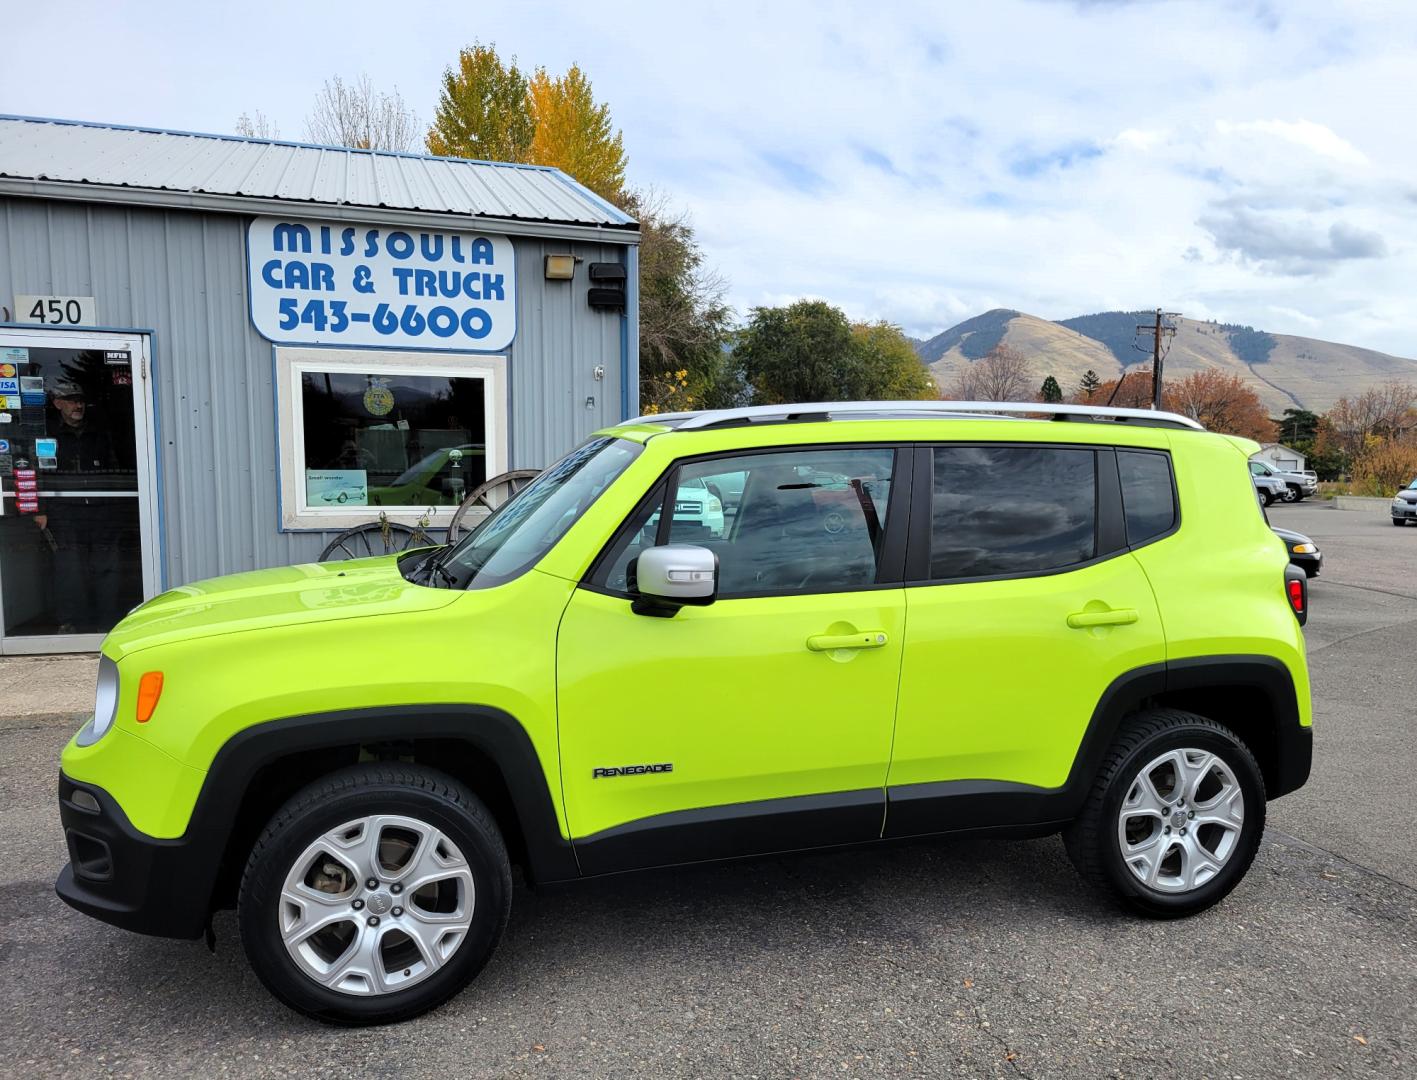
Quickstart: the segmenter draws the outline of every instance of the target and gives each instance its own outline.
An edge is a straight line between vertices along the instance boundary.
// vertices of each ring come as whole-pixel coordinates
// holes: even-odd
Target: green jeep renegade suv
[[[1256,506],[1246,460],[1256,447],[1171,414],[1028,404],[878,403],[789,406],[642,418],[602,432],[556,463],[457,545],[376,559],[245,573],[170,590],[129,614],[103,643],[95,714],[63,752],[58,798],[70,856],[56,889],[71,906],[123,928],[181,938],[202,937],[214,910],[235,905],[243,947],[263,982],[290,1007],[323,1019],[361,1024],[408,1018],[447,1000],[485,965],[507,922],[515,861],[532,884],[692,862],[977,830],[1018,837],[1060,833],[1083,878],[1141,915],[1186,916],[1220,901],[1247,871],[1261,838],[1267,802],[1303,784],[1311,764],[1310,697],[1302,632],[1307,587]],[[716,515],[675,512],[705,491],[722,493]]]

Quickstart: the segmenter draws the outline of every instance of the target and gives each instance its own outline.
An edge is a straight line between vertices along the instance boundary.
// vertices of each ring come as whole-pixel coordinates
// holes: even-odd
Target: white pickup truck
[[[1296,502],[1315,494],[1317,490],[1317,475],[1312,471],[1286,471],[1278,470],[1265,461],[1252,459],[1249,463],[1251,473],[1260,488],[1260,480],[1277,481],[1282,487],[1276,487],[1272,484],[1266,484],[1262,486],[1275,490],[1276,496],[1284,501]]]

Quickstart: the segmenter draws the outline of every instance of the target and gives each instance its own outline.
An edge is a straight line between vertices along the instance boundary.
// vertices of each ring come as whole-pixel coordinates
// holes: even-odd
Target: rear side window
[[[1096,454],[1089,449],[999,446],[953,446],[934,449],[930,577],[937,580],[1047,572],[1090,560],[1096,553]]]
[[[1117,456],[1123,500],[1128,544],[1133,546],[1144,543],[1171,530],[1176,523],[1177,513],[1169,456],[1161,453],[1119,450]]]

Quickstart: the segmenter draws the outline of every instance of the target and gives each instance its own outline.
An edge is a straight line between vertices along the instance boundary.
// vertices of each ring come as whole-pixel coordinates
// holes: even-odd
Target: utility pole
[[[1166,312],[1158,308],[1154,314],[1154,323],[1137,325],[1137,334],[1148,333],[1153,336],[1153,369],[1152,410],[1160,410],[1162,402],[1162,366],[1165,354],[1162,348],[1162,338],[1172,338],[1176,333],[1175,327],[1168,324],[1163,320],[1179,317],[1180,312]]]

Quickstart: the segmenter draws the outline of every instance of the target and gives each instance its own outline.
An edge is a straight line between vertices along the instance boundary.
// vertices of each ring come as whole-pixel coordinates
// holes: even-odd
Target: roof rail
[[[1153,427],[1185,428],[1204,431],[1203,425],[1188,417],[1170,412],[1078,404],[1026,402],[875,401],[871,402],[830,402],[753,406],[729,409],[643,415],[626,423],[670,423],[678,430],[692,430],[751,423],[774,423],[820,421],[838,418],[957,418],[1031,415],[1046,414],[1056,420],[1107,421]]]

